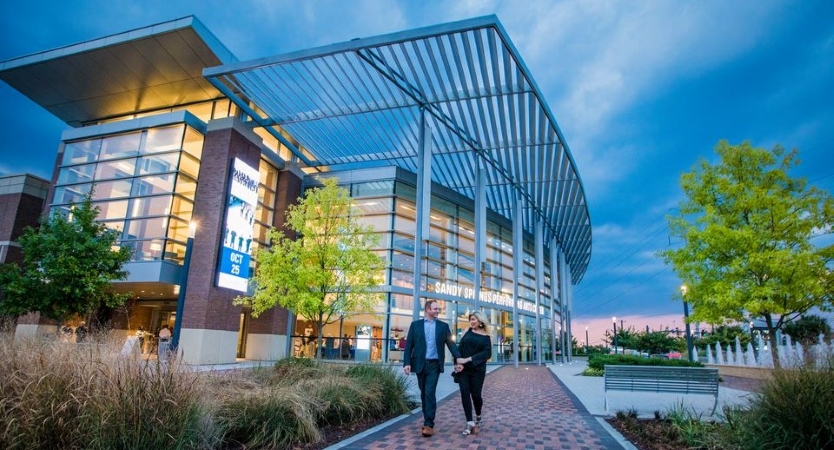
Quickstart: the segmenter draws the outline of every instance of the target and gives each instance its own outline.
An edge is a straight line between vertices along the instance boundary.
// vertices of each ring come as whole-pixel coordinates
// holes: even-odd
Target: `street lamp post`
[[[689,315],[689,310],[688,303],[685,297],[688,291],[688,287],[686,285],[682,285],[680,289],[683,301],[684,308],[685,328],[686,344],[687,342],[688,359],[690,362],[694,362],[694,349],[690,326],[688,319]]]
[[[585,328],[586,340],[586,354],[588,353],[589,341],[589,333],[587,325]]]
[[[616,316],[612,317],[613,322],[614,338],[613,337],[614,353],[616,356],[617,352],[617,333],[616,320]]]
[[[171,341],[171,351],[177,352],[182,324],[185,299],[188,277],[188,273],[190,266],[194,237],[196,230],[196,222],[189,223],[189,234],[187,239],[182,270],[180,278],[180,286],[177,304],[176,319]]]

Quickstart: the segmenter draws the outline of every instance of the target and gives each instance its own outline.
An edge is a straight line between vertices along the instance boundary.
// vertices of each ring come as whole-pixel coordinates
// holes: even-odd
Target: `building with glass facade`
[[[65,209],[91,193],[103,222],[122,233],[120,242],[135,249],[129,279],[113,287],[134,295],[127,311],[113,312],[112,323],[127,334],[140,326],[153,331],[164,324],[180,328],[179,350],[186,361],[200,364],[234,362],[237,358],[272,360],[294,355],[373,361],[398,362],[410,322],[419,317],[425,299],[439,299],[443,317],[460,334],[466,330],[469,311],[484,309],[494,328],[492,363],[549,362],[569,351],[572,287],[581,281],[591,256],[591,224],[580,177],[564,139],[533,78],[497,18],[491,16],[368,38],[251,61],[238,61],[194,16],[61,48],[0,62],[0,78],[64,121],[69,127],[62,136],[48,204],[51,209]],[[324,328],[324,348],[316,349],[311,322],[279,307],[256,318],[231,300],[246,293],[255,250],[264,246],[268,229],[283,226],[287,208],[323,177],[337,177],[382,239],[377,252],[387,263],[383,300],[371,314],[350,313]],[[34,334],[51,326],[33,314],[19,320],[18,334]]]

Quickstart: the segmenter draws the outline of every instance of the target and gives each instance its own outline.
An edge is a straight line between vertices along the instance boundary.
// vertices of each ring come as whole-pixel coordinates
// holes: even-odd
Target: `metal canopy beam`
[[[238,62],[205,69],[203,75],[263,127],[283,142],[304,165],[313,168],[349,167],[358,164],[392,164],[413,172],[417,170],[421,107],[432,130],[433,161],[430,180],[474,199],[479,159],[486,171],[485,196],[488,208],[510,219],[522,221],[524,231],[532,235],[539,220],[563,249],[575,283],[580,281],[589,263],[591,247],[591,224],[582,184],[574,161],[549,108],[512,42],[495,15],[362,39],[246,62]],[[274,126],[278,126],[301,145],[292,145]],[[521,217],[514,214],[513,203],[521,198]]]

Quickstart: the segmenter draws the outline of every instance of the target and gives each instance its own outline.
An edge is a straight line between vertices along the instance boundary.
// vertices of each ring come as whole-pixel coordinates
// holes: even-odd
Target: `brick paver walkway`
[[[485,405],[483,409],[484,425],[476,434],[464,437],[461,433],[466,425],[459,394],[455,393],[439,402],[434,437],[426,438],[421,436],[422,415],[419,411],[411,416],[363,438],[345,447],[349,449],[406,449],[425,448],[448,449],[535,449],[539,450],[560,449],[614,449],[623,447],[588,412],[546,366],[501,367],[487,375],[484,390]]]

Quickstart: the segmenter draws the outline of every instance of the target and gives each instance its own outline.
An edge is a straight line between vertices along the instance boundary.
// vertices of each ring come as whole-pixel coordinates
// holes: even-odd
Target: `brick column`
[[[263,360],[275,360],[287,357],[288,338],[287,333],[287,324],[289,317],[289,311],[279,306],[263,313],[256,318],[251,318],[248,324],[246,359]],[[289,205],[296,203],[301,194],[304,173],[294,166],[279,173],[276,193],[275,212],[272,225],[279,229],[283,229],[286,221],[286,212]]]
[[[215,364],[234,363],[236,359],[241,307],[232,304],[233,299],[242,293],[216,286],[218,262],[223,235],[228,188],[232,159],[239,158],[254,168],[259,168],[261,151],[260,138],[239,121],[231,117],[209,122],[203,148],[198,184],[195,196],[193,219],[198,225],[194,239],[188,276],[186,294],[181,327],[179,350],[185,362],[196,364]]]

